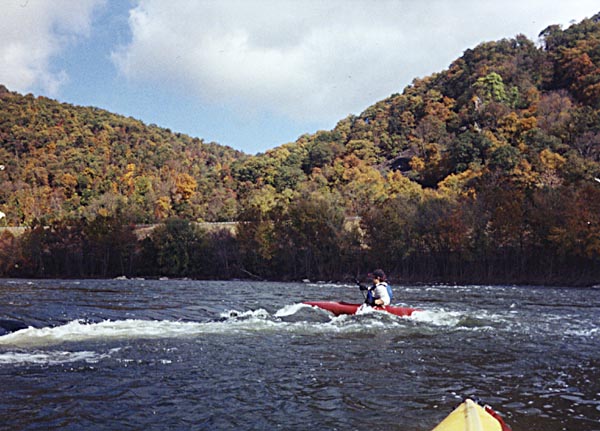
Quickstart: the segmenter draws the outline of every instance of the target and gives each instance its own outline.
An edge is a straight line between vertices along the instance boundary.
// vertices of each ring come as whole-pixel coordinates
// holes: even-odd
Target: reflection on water
[[[7,429],[261,429],[334,429],[429,430],[468,395],[494,406],[516,430],[600,430],[600,375],[598,319],[600,304],[600,290],[520,287],[460,286],[396,286],[395,298],[423,310],[406,319],[380,312],[338,317],[301,303],[305,300],[361,300],[354,286],[235,282],[115,280],[59,281],[7,281],[0,282],[0,318],[24,321],[32,327],[0,337],[0,379],[4,395],[0,403]]]

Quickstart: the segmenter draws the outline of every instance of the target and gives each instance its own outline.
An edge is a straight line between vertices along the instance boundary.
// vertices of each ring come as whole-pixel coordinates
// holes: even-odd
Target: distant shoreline
[[[353,280],[321,280],[268,279],[244,278],[201,278],[179,277],[151,276],[135,276],[129,277],[125,276],[107,277],[77,277],[60,276],[56,277],[0,277],[0,282],[10,280],[17,280],[21,281],[34,280],[78,280],[131,281],[195,281],[200,282],[204,281],[243,282],[286,283],[318,285],[355,285]],[[402,280],[392,278],[388,280],[393,287],[414,286],[441,286],[500,287],[513,286],[521,288],[534,287],[570,288],[589,289],[600,289],[600,283],[573,283],[551,282],[524,282],[520,283],[514,282],[466,282],[444,281],[428,281]]]

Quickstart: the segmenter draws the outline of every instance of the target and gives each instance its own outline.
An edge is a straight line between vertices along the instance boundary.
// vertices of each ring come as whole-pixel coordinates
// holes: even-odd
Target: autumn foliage
[[[295,141],[254,156],[95,109],[70,106],[41,97],[21,96],[0,86],[0,165],[0,210],[8,215],[0,224],[32,227],[17,239],[6,233],[0,237],[0,274],[14,276],[76,276],[157,275],[203,277],[251,277],[289,279],[351,279],[378,265],[398,279],[499,283],[505,282],[594,284],[600,282],[600,184],[593,179],[600,176],[600,14],[567,28],[552,25],[540,33],[540,47],[521,35],[468,49],[444,71],[416,80],[402,91],[340,121],[333,130],[304,135]],[[195,222],[238,221],[236,230],[202,230]],[[148,237],[139,238],[135,226],[145,223],[159,224]]]

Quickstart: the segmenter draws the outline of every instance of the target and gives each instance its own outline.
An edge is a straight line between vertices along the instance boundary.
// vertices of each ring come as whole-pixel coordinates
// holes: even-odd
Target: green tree
[[[136,254],[137,238],[133,231],[133,227],[120,213],[110,216],[99,216],[90,221],[86,221],[83,228],[84,245],[87,265],[86,274],[103,277],[132,274]]]
[[[502,76],[494,71],[485,76],[477,79],[475,86],[478,93],[487,101],[493,101],[502,103],[507,101],[508,97],[506,91]]]
[[[165,223],[158,226],[152,233],[150,238],[156,260],[156,267],[160,275],[169,276],[191,276],[200,273],[204,273],[206,263],[204,258],[205,256],[207,245],[205,232],[196,225],[186,220],[180,219],[169,219]]]
[[[331,197],[315,193],[295,199],[290,205],[289,212],[289,220],[279,224],[278,230],[283,238],[280,244],[280,252],[284,253],[289,244],[293,249],[293,256],[296,261],[295,273],[303,278],[313,278],[324,279],[331,274],[340,274],[342,270],[342,257],[343,253],[341,248],[344,244],[345,228],[345,217],[342,208],[330,199]]]
[[[512,146],[508,145],[503,145],[498,147],[491,152],[489,163],[489,167],[494,170],[499,170],[504,172],[508,172],[515,168],[519,162],[521,158],[521,154],[518,149]]]

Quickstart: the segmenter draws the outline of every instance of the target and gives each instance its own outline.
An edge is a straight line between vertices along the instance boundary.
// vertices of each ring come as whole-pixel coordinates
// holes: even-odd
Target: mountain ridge
[[[582,131],[567,130],[565,116],[573,123],[573,110],[596,110],[600,101],[599,59],[597,41],[600,13],[563,31],[559,26],[550,26],[540,33],[544,45],[538,47],[522,35],[494,42],[486,42],[467,50],[444,71],[414,81],[402,91],[366,108],[361,114],[343,119],[331,130],[302,135],[295,141],[252,156],[215,143],[211,143],[93,107],[81,107],[54,101],[45,97],[21,96],[0,86],[2,114],[0,159],[8,169],[2,179],[17,180],[38,199],[48,193],[38,189],[49,186],[64,203],[90,209],[90,215],[106,206],[100,197],[109,193],[141,205],[136,216],[142,222],[156,221],[175,215],[210,221],[230,220],[236,218],[258,187],[269,185],[277,191],[297,191],[320,174],[332,190],[345,181],[335,172],[349,166],[366,174],[372,167],[385,176],[398,170],[411,180],[426,188],[435,188],[448,176],[486,169],[490,161],[505,168],[515,164],[516,159],[526,159],[533,168],[538,161],[518,149],[519,145],[538,145],[562,157],[574,148],[586,159],[598,163],[597,144],[586,150],[583,136],[587,133],[597,139],[597,132],[582,115],[576,119]],[[23,213],[18,219],[8,211],[8,224],[29,224],[41,215],[39,211],[23,209],[26,205],[5,195],[0,200],[4,207],[19,207]],[[342,191],[338,190],[349,214],[356,214],[370,201],[362,199],[354,204]],[[34,154],[38,161],[28,160],[18,173],[11,175],[11,158],[27,157]],[[77,157],[86,163],[56,162],[62,155]],[[159,171],[166,165],[173,167],[170,175]],[[543,117],[554,115],[558,121],[551,123]],[[73,201],[73,187],[81,199]],[[209,201],[220,208],[215,210],[205,203]],[[98,152],[103,152],[106,160],[99,160]],[[101,167],[107,171],[106,175],[96,172]],[[67,215],[59,211],[54,218]]]
[[[554,25],[542,30],[540,46],[523,36],[483,43],[466,51],[445,70],[413,81],[412,85],[366,108],[362,113],[341,119],[333,129],[302,135],[298,139],[254,156],[94,108],[83,108],[0,89],[0,163],[6,166],[0,173],[0,211],[7,215],[0,222],[8,226],[32,226],[31,233],[18,240],[0,236],[0,274],[62,274],[109,275],[113,264],[128,273],[218,277],[248,275],[282,279],[345,279],[370,267],[384,267],[399,277],[423,280],[486,282],[545,282],[596,283],[600,277],[600,188],[594,178],[600,177],[600,14],[564,29]],[[197,232],[193,222],[238,221],[234,234]],[[129,226],[139,223],[161,224],[150,236],[139,243]],[[358,221],[349,226],[345,221],[357,215]]]

